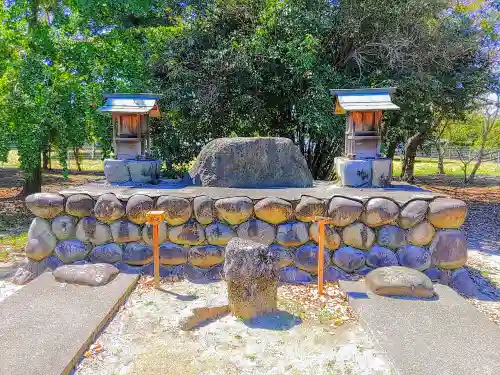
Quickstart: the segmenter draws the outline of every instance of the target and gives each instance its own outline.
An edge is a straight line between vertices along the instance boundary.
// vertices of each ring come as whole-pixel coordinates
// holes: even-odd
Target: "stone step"
[[[97,287],[57,283],[51,273],[45,273],[5,300],[0,303],[0,374],[11,375],[51,375],[68,374],[85,351],[133,289],[138,279],[138,275],[118,274],[115,279],[106,285]]]
[[[493,375],[500,374],[500,327],[490,321],[472,305],[450,288],[439,284],[435,285],[436,297],[432,299],[418,299],[407,297],[389,297],[379,296],[368,291],[363,281],[340,281],[340,286],[348,295],[349,302],[357,314],[362,325],[392,361],[399,375]]]

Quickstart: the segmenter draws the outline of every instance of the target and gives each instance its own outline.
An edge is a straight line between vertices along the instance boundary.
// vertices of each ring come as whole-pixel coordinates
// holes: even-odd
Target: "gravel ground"
[[[106,328],[92,347],[77,366],[74,375],[151,374],[185,375],[276,374],[353,374],[380,375],[393,373],[387,359],[375,349],[373,343],[357,323],[352,320],[348,308],[335,312],[327,307],[329,298],[335,298],[337,286],[332,286],[323,303],[328,313],[310,314],[304,313],[302,318],[297,314],[296,291],[280,288],[280,312],[251,326],[232,316],[228,315],[192,331],[184,332],[177,328],[177,317],[192,301],[225,293],[224,284],[220,282],[202,285],[182,281],[165,285],[162,291],[140,286],[133,292],[126,304]],[[311,309],[318,308],[310,295],[307,299]],[[339,326],[336,320],[343,318],[346,323]],[[310,294],[309,288],[304,288],[302,294]]]

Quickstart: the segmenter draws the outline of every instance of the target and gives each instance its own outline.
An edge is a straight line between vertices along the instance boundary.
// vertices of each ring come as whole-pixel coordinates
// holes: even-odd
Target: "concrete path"
[[[120,274],[109,284],[99,287],[93,287],[64,284],[55,281],[51,273],[45,273],[0,303],[0,374],[17,375],[51,375],[68,374],[95,337],[132,290],[138,279],[137,275]]]
[[[403,375],[480,375],[500,375],[500,327],[491,322],[473,306],[447,286],[436,285],[437,298],[433,300],[419,300],[408,298],[394,298],[378,296],[367,291],[363,281],[355,282],[341,281],[340,285],[348,294],[349,302],[359,316],[362,325],[385,352],[399,373]]]

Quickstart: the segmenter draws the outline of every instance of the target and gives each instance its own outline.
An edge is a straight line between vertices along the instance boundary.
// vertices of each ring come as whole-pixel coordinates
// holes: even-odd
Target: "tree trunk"
[[[73,153],[77,168],[77,171],[82,171],[81,162],[81,156],[78,148],[73,148]]]
[[[440,144],[439,139],[435,144],[438,154],[438,174],[445,174],[444,167],[444,151]]]
[[[388,158],[393,159],[397,148],[398,142],[399,141],[395,140],[390,143],[389,144],[387,149],[386,156]]]
[[[47,148],[43,150],[42,154],[42,158],[43,170],[48,170],[49,168],[50,153],[50,149],[48,148]]]
[[[479,151],[478,155],[477,160],[470,174],[466,180],[465,182],[468,183],[473,183],[475,179],[477,171],[479,168],[482,162],[482,160],[484,156],[484,145],[482,145]]]
[[[41,192],[42,178],[41,167],[40,159],[36,168],[29,172],[24,172],[24,184],[22,194],[26,196],[34,193]]]
[[[405,146],[404,157],[401,177],[403,181],[413,183],[414,179],[414,163],[416,155],[417,150],[419,146],[422,142],[424,138],[424,133],[420,132],[417,132],[406,141]]]

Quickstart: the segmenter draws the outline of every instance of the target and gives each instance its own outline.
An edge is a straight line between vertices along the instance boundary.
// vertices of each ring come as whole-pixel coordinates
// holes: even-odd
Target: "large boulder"
[[[83,285],[96,286],[104,285],[111,281],[115,275],[119,273],[119,271],[114,265],[100,263],[98,264],[70,265],[65,265],[58,268],[52,272],[55,279],[60,282]]]
[[[191,221],[182,225],[171,227],[168,231],[168,237],[170,241],[178,244],[185,245],[198,245],[202,244],[205,240],[205,234],[203,228],[200,224],[195,221]]]
[[[410,243],[414,245],[421,246],[428,245],[431,241],[435,234],[435,230],[433,226],[427,221],[422,221],[409,229],[406,235],[406,240]]]
[[[393,201],[389,199],[385,198],[371,198],[366,204],[363,212],[361,216],[363,222],[371,227],[378,227],[383,225],[392,223],[399,215],[399,208],[397,204]]]
[[[89,256],[92,263],[114,263],[122,261],[122,248],[118,245],[114,243],[110,243],[108,244],[101,245],[93,248]]]
[[[405,243],[405,232],[400,227],[393,225],[385,225],[380,227],[377,233],[377,241],[379,245],[392,249],[396,249],[403,246]]]
[[[248,219],[252,215],[253,211],[253,203],[251,199],[247,197],[232,197],[230,198],[220,199],[216,201],[215,206],[218,218],[232,225],[240,224]]]
[[[195,246],[190,248],[188,256],[189,263],[195,266],[204,268],[211,267],[224,262],[224,247],[208,245],[203,245],[201,246]]]
[[[251,188],[282,187],[312,187],[313,179],[305,159],[298,148],[289,138],[257,137],[255,138],[222,138],[216,139],[204,146],[199,155],[195,164],[185,178],[196,185],[218,187]]]
[[[413,200],[406,204],[401,210],[399,217],[399,223],[402,228],[405,229],[411,228],[424,219],[426,215],[429,203],[424,200]]]
[[[236,316],[245,319],[250,319],[263,314],[275,311],[277,307],[277,290],[279,271],[279,262],[275,252],[270,251],[268,246],[251,241],[238,238],[234,238],[228,244],[226,248],[226,255],[224,267],[224,277],[227,283],[229,304],[231,312]]]
[[[332,218],[332,225],[341,227],[346,226],[352,223],[358,219],[362,213],[363,207],[362,203],[358,201],[342,197],[333,197],[329,204],[327,213],[330,218]]]
[[[434,295],[434,288],[431,280],[424,274],[414,269],[398,266],[382,267],[372,271],[365,277],[365,282],[369,290],[378,295],[391,296],[431,297]]]
[[[122,217],[125,213],[125,208],[121,202],[115,195],[110,193],[107,193],[100,196],[97,201],[94,207],[94,214],[97,219],[101,221],[107,222],[111,222],[117,220]]]

